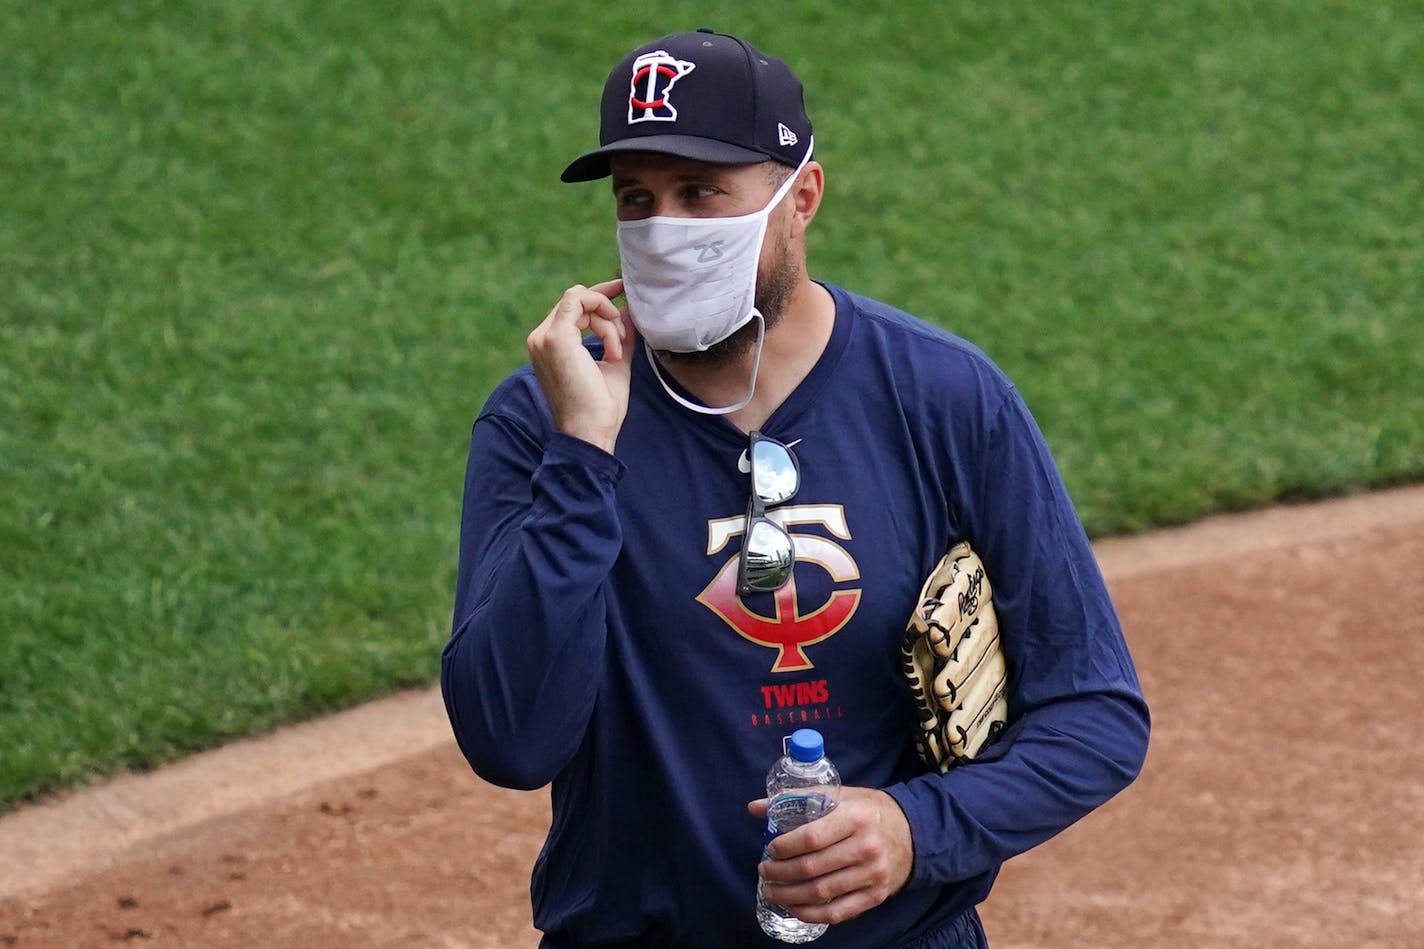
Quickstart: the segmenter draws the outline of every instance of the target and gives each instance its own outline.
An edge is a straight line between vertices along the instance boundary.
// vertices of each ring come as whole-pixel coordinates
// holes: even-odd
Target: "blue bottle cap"
[[[824,756],[824,743],[822,735],[816,730],[808,728],[803,728],[795,731],[790,737],[788,744],[788,753],[793,760],[803,763],[812,763]]]

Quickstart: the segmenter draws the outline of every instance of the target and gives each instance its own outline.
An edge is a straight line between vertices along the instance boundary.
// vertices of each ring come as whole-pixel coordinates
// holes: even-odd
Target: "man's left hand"
[[[822,818],[776,837],[768,847],[771,858],[763,861],[757,869],[767,885],[767,897],[790,911],[806,922],[835,924],[848,920],[882,903],[906,884],[912,868],[913,847],[909,824],[896,801],[879,789],[845,787],[836,808]],[[768,802],[764,798],[748,804],[749,813],[764,820]]]

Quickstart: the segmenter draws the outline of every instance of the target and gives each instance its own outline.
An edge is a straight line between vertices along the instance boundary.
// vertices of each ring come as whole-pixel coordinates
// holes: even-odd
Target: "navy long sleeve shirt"
[[[797,496],[769,512],[794,537],[794,580],[775,594],[736,595],[736,567],[748,498],[747,437],[724,419],[691,413],[667,398],[638,353],[627,416],[613,455],[554,431],[546,403],[528,366],[496,388],[474,425],[466,484],[453,633],[443,657],[443,692],[455,734],[474,770],[491,783],[520,789],[552,784],[552,827],[531,882],[536,923],[548,944],[707,947],[772,945],[754,921],[755,882],[763,828],[746,813],[787,733],[806,724],[820,730],[846,784],[884,788],[901,805],[912,831],[915,863],[907,886],[883,905],[826,932],[824,947],[898,946],[937,931],[987,894],[1000,864],[1067,827],[1132,781],[1145,757],[1149,719],[1124,637],[1085,534],[1040,431],[1013,385],[983,353],[963,340],[883,304],[828,286],[837,304],[834,334],[814,369],[762,427],[765,434],[793,447],[802,473]],[[927,772],[913,750],[914,706],[900,671],[899,644],[924,578],[949,545],[963,538],[980,553],[993,584],[1009,671],[1010,728],[979,760],[943,775]]]

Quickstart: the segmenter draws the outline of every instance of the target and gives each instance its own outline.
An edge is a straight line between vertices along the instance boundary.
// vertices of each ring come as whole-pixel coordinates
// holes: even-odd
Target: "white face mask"
[[[756,276],[769,215],[785,197],[809,159],[814,145],[813,140],[795,173],[788,177],[765,207],[749,214],[723,218],[689,218],[662,216],[618,223],[617,234],[624,291],[632,322],[643,339],[656,375],[669,395],[684,406],[706,414],[726,414],[746,406],[753,392],[739,403],[715,409],[691,403],[673,392],[664,379],[651,351],[700,352],[725,339],[754,318],[762,322],[752,372],[753,391],[766,322],[755,306]]]

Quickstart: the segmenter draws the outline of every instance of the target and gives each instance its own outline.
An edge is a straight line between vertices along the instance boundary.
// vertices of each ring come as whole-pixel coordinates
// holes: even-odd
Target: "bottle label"
[[[768,808],[766,829],[764,839],[764,849],[774,837],[803,825],[824,815],[834,806],[834,799],[822,792],[803,793],[785,792],[773,798]]]

